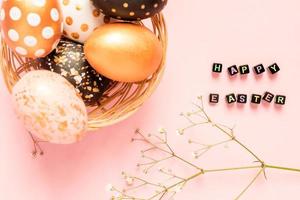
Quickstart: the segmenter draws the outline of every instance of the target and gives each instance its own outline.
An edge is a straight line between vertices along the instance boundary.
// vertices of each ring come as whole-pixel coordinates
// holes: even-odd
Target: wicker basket
[[[151,18],[153,31],[162,43],[164,52],[163,55],[163,59],[159,68],[149,79],[138,83],[121,83],[117,82],[113,83],[109,89],[104,93],[103,98],[97,107],[89,107],[89,130],[93,130],[113,124],[125,119],[135,112],[150,96],[156,88],[160,81],[164,70],[164,66],[166,58],[167,38],[167,32],[164,18],[162,14],[158,14]],[[20,57],[8,48],[6,44],[2,41],[1,55],[0,64],[4,79],[8,89],[11,93],[13,87],[23,74],[29,71],[38,69],[38,67],[25,64],[33,60],[26,58]]]

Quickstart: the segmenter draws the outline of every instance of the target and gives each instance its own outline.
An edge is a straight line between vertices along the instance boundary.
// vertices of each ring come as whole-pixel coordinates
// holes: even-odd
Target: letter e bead
[[[210,94],[209,97],[209,101],[210,103],[214,103],[215,104],[219,102],[219,94]]]
[[[271,103],[274,98],[275,95],[269,92],[265,92],[264,97],[263,95],[263,100],[269,103]]]

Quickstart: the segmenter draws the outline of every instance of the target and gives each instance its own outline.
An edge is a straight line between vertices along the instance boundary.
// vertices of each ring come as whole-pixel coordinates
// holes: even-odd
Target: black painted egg
[[[108,16],[119,19],[128,20],[139,20],[148,18],[160,12],[166,5],[168,0],[92,0],[95,6],[95,7],[99,8],[101,12]]]
[[[59,74],[66,78],[76,89],[81,96],[86,105],[90,106],[97,105],[97,103],[101,98],[103,94],[110,84],[111,80],[99,74],[90,66],[85,57],[83,49],[83,45],[72,41],[68,39],[63,38],[59,43],[56,49],[50,54],[44,58],[39,58],[38,61],[39,67]]]

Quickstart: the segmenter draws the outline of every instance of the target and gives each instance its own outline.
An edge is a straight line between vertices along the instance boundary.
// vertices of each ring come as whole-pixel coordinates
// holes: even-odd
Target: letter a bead
[[[234,65],[228,68],[229,75],[230,74],[232,76],[236,75],[237,73],[238,75],[238,69],[236,65]]]

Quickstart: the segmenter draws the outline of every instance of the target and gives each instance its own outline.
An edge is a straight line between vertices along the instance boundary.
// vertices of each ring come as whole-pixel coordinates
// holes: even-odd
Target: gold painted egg
[[[104,16],[99,9],[95,8],[90,0],[59,0],[63,16],[64,30],[64,35],[68,38],[76,41],[81,43],[85,42],[88,37],[94,30],[96,28],[104,23]]]
[[[150,30],[143,26],[127,23],[115,23],[104,25],[100,28],[95,30],[85,43],[84,49],[87,60],[97,72],[113,80],[123,82],[137,82],[145,80],[153,74],[159,67],[161,63],[163,54],[163,48],[161,43],[155,35]]]
[[[58,43],[62,33],[62,17],[60,11],[58,1],[40,0],[7,0],[2,2],[2,7],[0,13],[1,26],[2,30],[2,36],[4,40],[11,49],[21,56],[33,58],[42,57],[47,55],[55,48]]]

